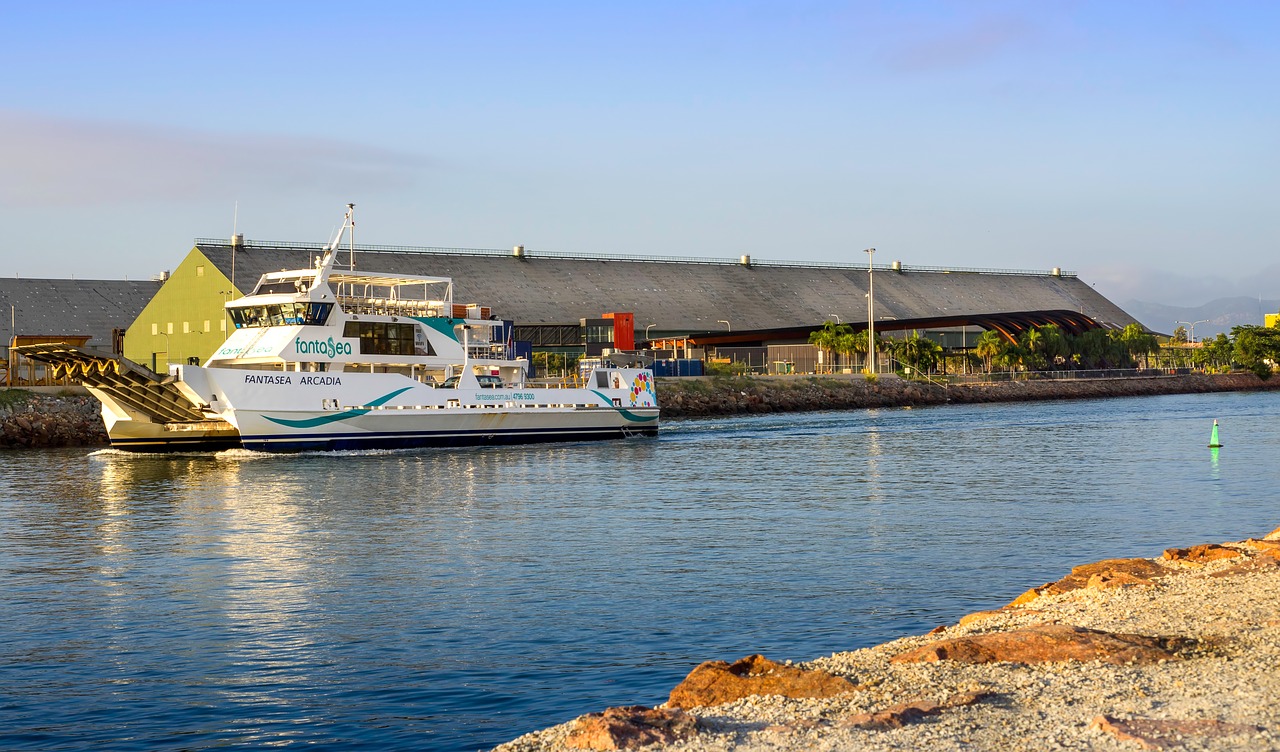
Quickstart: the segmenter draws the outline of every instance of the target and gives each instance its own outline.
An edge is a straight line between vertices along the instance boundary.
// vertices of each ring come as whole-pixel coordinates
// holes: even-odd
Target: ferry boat
[[[650,369],[602,365],[587,373],[584,385],[537,384],[528,378],[529,363],[511,352],[510,323],[499,320],[487,307],[454,303],[452,279],[380,273],[336,266],[343,237],[352,231],[354,205],[348,205],[343,227],[311,268],[263,274],[250,295],[224,303],[235,330],[203,365],[171,365],[165,378],[123,358],[106,358],[69,345],[34,345],[23,353],[77,379],[102,403],[102,414],[112,447],[142,452],[213,451],[239,447],[268,452],[462,446],[609,439],[657,435],[660,412]]]

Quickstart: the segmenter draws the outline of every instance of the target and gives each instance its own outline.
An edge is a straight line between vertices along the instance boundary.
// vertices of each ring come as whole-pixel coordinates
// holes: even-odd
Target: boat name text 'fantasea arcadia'
[[[292,377],[288,375],[273,375],[245,374],[243,383],[293,385]],[[340,386],[342,382],[340,377],[334,376],[306,375],[299,378],[298,385],[315,386]]]

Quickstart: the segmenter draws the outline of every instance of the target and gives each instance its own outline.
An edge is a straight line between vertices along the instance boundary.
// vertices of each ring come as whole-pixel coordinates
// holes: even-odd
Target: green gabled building
[[[128,359],[151,368],[158,373],[166,373],[169,364],[204,362],[227,337],[230,324],[224,308],[225,301],[243,296],[227,274],[203,252],[198,243],[175,269],[162,275],[162,286],[127,329],[124,339],[123,355]],[[256,274],[252,280],[241,280],[250,289],[257,280]]]

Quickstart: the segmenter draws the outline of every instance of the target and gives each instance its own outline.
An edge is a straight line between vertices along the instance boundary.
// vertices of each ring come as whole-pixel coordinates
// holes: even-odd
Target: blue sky
[[[176,265],[197,237],[229,235],[238,203],[238,229],[251,239],[324,242],[334,232],[347,201],[356,202],[360,242],[686,256],[865,262],[864,247],[877,247],[876,261],[959,267],[1074,270],[1112,299],[1194,305],[1228,294],[1276,297],[1280,290],[1280,99],[1280,4],[1268,2],[1111,2],[1081,2],[261,3],[15,3],[6,8],[0,105],[0,217],[7,235],[0,272],[26,277],[143,278]]]

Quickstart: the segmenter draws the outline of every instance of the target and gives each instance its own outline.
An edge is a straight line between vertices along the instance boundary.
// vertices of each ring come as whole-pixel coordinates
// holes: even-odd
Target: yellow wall
[[[125,334],[124,352],[125,358],[165,374],[169,364],[182,364],[194,357],[202,363],[223,343],[232,327],[223,307],[224,301],[241,297],[228,278],[195,247],[175,270],[129,328]]]
[[[1264,325],[1267,327],[1276,328],[1280,328],[1280,314],[1264,314]]]

